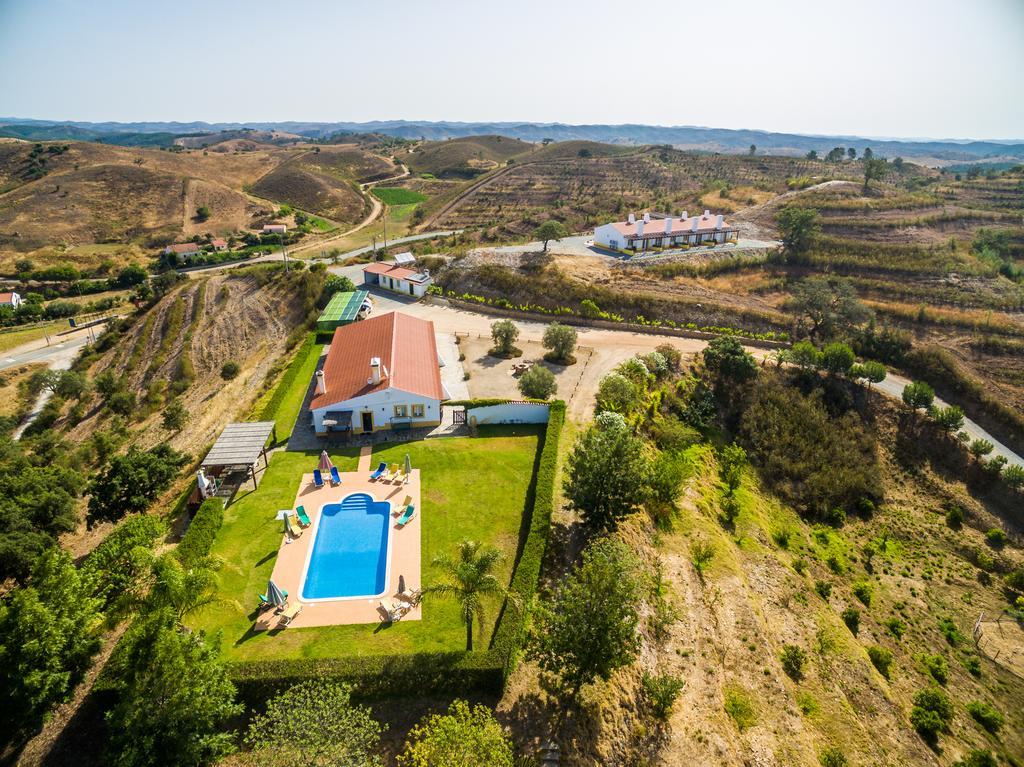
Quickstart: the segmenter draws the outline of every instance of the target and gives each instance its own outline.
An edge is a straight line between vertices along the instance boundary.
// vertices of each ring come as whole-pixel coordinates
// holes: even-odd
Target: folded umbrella
[[[280,588],[271,580],[268,581],[267,594],[268,601],[278,607],[282,607],[287,603],[287,598]]]
[[[323,450],[320,456],[318,467],[322,472],[330,472],[333,467],[331,460],[326,450]]]

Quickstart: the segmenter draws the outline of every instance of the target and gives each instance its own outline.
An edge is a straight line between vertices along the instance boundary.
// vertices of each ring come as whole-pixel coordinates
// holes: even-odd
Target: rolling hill
[[[496,168],[511,158],[519,156],[535,148],[532,144],[495,135],[483,135],[435,142],[425,142],[414,149],[399,154],[399,159],[417,174],[429,173],[439,178],[473,178]]]

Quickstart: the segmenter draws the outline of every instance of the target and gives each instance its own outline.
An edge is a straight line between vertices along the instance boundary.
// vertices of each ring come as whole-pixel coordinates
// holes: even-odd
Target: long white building
[[[738,240],[738,230],[726,222],[723,215],[714,215],[706,209],[702,215],[688,216],[684,210],[681,217],[661,216],[655,217],[645,212],[639,220],[631,213],[627,221],[610,223],[595,228],[594,241],[596,245],[620,251],[628,250],[641,252],[657,248],[667,248],[683,246],[695,246],[707,243],[717,243],[734,242]]]

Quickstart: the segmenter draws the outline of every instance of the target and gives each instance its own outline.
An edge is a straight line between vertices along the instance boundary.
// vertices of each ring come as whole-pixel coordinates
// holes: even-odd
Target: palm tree
[[[220,565],[219,561],[212,557],[208,557],[186,568],[175,556],[168,554],[154,562],[155,581],[150,594],[151,604],[158,608],[169,608],[179,625],[186,616],[210,604],[226,601],[217,596],[219,582],[216,572]]]
[[[442,569],[447,577],[446,581],[427,586],[423,594],[434,594],[455,599],[459,605],[461,617],[466,626],[466,649],[470,652],[473,648],[473,625],[475,617],[481,631],[485,618],[485,600],[489,598],[504,598],[515,607],[519,607],[517,595],[510,593],[499,581],[492,572],[503,556],[500,551],[492,547],[485,547],[479,542],[465,540],[458,544],[458,559],[442,555],[433,560],[433,565]]]

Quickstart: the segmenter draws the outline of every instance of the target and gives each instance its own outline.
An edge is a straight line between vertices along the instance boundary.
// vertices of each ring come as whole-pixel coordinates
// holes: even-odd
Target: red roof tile
[[[364,267],[364,273],[379,274],[386,275],[395,279],[408,279],[420,273],[416,270],[410,269],[392,264],[382,263],[374,263]]]
[[[716,229],[717,214],[711,214],[707,216],[702,215],[685,218],[673,219],[669,235],[681,235],[689,232],[702,233],[734,229],[731,225],[723,219],[722,230]],[[616,230],[625,236],[633,237],[640,236],[665,236],[665,219],[653,219],[643,225],[643,235],[637,235],[637,223],[621,222],[612,223]],[[697,229],[693,231],[692,226],[695,219],[697,223]]]
[[[13,303],[14,293],[12,292],[2,292],[0,295],[0,304],[9,304]]]
[[[390,388],[396,389],[440,401],[446,397],[441,382],[433,322],[395,312],[336,328],[323,368],[327,393],[314,395],[310,408],[317,409]],[[371,374],[370,359],[377,356],[388,374],[376,385],[368,383]]]
[[[226,247],[229,243],[225,240],[221,239],[213,239],[210,244],[216,247]]]
[[[194,242],[189,243],[177,244],[170,245],[172,252],[181,253],[199,252],[200,246]]]

